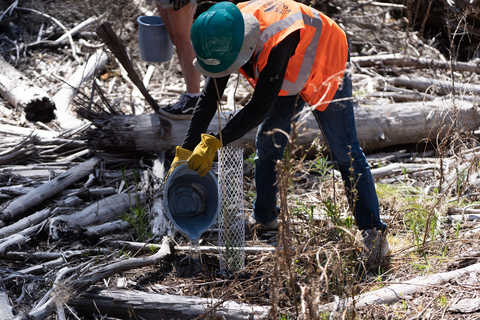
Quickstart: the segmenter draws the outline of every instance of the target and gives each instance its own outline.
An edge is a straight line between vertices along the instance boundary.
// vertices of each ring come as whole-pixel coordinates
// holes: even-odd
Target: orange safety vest
[[[250,78],[241,68],[240,71],[254,88],[260,73],[265,66],[272,48],[278,44],[286,37],[296,30],[300,30],[300,41],[293,56],[290,58],[279,96],[286,96],[300,94],[307,103],[321,111],[325,110],[335,94],[345,71],[348,58],[348,47],[346,35],[334,21],[320,12],[303,4],[290,0],[252,0],[236,4],[242,13],[249,13],[255,16],[260,24],[260,37],[254,52],[255,78]]]

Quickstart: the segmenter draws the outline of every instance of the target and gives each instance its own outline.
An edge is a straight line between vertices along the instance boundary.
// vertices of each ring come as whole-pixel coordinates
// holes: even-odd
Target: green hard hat
[[[191,40],[197,59],[198,64],[207,72],[213,74],[219,73],[227,69],[234,63],[238,56],[243,44],[245,27],[242,14],[238,8],[231,2],[221,2],[214,5],[208,10],[202,13],[195,21],[191,29],[190,36]]]

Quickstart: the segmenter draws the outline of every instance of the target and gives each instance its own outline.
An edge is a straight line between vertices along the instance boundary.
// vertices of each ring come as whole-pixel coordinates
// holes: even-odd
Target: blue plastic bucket
[[[164,207],[167,215],[174,226],[191,240],[199,240],[203,232],[207,231],[215,222],[218,216],[218,184],[217,179],[211,171],[201,178],[198,173],[189,169],[186,162],[175,169],[169,176],[165,185],[164,200]]]
[[[161,17],[159,16],[140,16],[136,19],[139,24],[138,41],[140,58],[145,61],[150,62],[166,62],[172,59],[173,53],[173,44]]]

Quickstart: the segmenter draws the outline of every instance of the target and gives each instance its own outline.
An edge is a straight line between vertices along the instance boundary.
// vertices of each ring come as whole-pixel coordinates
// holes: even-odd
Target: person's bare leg
[[[180,62],[188,93],[195,94],[200,93],[200,73],[194,68],[192,63],[195,57],[195,54],[190,39],[190,30],[193,23],[193,18],[195,11],[195,7],[192,3],[187,5],[176,11],[173,9],[165,9],[158,8],[171,39],[177,50],[177,54]]]

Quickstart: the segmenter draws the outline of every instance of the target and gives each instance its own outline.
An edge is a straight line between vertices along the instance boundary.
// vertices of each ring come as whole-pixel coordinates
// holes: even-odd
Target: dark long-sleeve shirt
[[[259,75],[258,80],[252,98],[225,126],[222,130],[222,135],[223,145],[226,145],[240,138],[260,124],[265,119],[280,91],[290,57],[294,54],[297,45],[300,39],[300,32],[296,31],[291,34],[271,50],[267,63]],[[226,87],[230,75],[224,77],[215,79],[209,78],[206,79],[205,85],[189,124],[186,135],[181,147],[192,151],[201,139],[201,133],[206,133],[209,125],[217,110],[217,86],[220,98],[222,96]],[[254,67],[252,59],[241,68],[250,76],[253,77]],[[218,139],[220,137],[218,132],[214,134]]]

